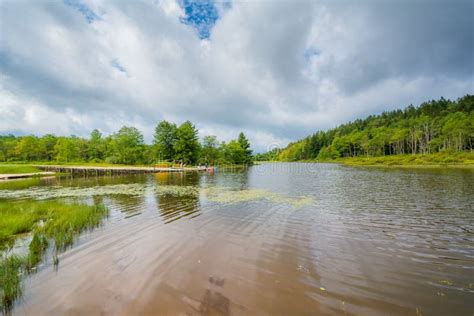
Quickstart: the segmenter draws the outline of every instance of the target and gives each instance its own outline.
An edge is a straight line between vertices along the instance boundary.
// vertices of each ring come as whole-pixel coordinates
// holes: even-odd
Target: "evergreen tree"
[[[278,154],[278,159],[284,161],[293,161],[318,157],[322,159],[328,159],[333,157],[338,153],[338,157],[366,155],[371,156],[399,154],[426,154],[443,150],[458,151],[473,150],[474,138],[474,110],[474,95],[467,95],[454,102],[443,98],[423,103],[417,107],[411,105],[402,110],[396,110],[383,113],[379,115],[372,115],[363,120],[359,119],[327,131],[320,131],[299,141],[290,144]],[[323,154],[319,154],[324,149]]]
[[[244,158],[242,163],[249,164],[253,163],[252,162],[252,151],[250,148],[250,144],[243,132],[241,132],[238,137],[238,142],[243,150],[244,150]]]

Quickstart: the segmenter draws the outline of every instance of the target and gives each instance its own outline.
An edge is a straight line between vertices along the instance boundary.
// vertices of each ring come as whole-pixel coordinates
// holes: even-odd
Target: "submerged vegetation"
[[[382,158],[396,163],[398,161],[403,162],[408,154],[416,157],[410,161],[415,164],[438,159],[437,154],[431,158],[423,159],[416,155],[430,155],[434,153],[443,153],[442,163],[449,163],[450,159],[457,160],[457,152],[472,152],[474,148],[474,95],[467,95],[455,101],[448,100],[443,98],[423,103],[417,107],[411,105],[402,110],[396,110],[370,116],[365,119],[359,119],[327,131],[320,131],[299,141],[290,144],[282,150],[277,149],[258,156],[258,160],[295,161],[307,160],[320,161],[337,160],[341,158],[356,157],[347,161],[372,161],[361,157],[384,157],[396,155],[401,155],[398,159]]]
[[[205,190],[206,197],[213,202],[233,204],[234,203],[238,203],[261,200],[266,200],[272,203],[284,204],[288,204],[295,208],[299,208],[306,205],[310,205],[313,201],[310,197],[304,197],[294,198],[286,197],[281,194],[262,189],[231,190],[224,188],[209,188]]]
[[[121,184],[107,185],[88,187],[63,187],[59,186],[49,187],[33,187],[26,190],[0,190],[0,198],[14,199],[25,198],[41,200],[46,199],[66,198],[75,197],[75,198],[80,197],[122,195],[144,195],[147,189],[144,185],[136,183],[132,183],[128,184]],[[173,195],[178,196],[191,195],[195,195],[199,192],[197,187],[191,186],[165,185],[167,186],[157,186],[153,189],[156,194],[161,195]]]
[[[295,198],[288,198],[278,193],[260,189],[233,190],[232,188],[220,187],[210,187],[200,188],[199,186],[165,185],[160,185],[152,187],[147,187],[137,183],[121,184],[88,187],[33,187],[26,190],[0,190],[0,198],[15,199],[33,199],[40,200],[44,199],[73,198],[96,196],[129,195],[133,196],[144,195],[148,190],[159,196],[170,195],[178,197],[183,196],[197,196],[202,192],[209,201],[221,203],[235,203],[246,202],[256,200],[266,200],[273,203],[284,203],[292,206],[298,208],[312,202],[311,200],[305,197]],[[41,207],[39,212],[32,208],[31,211],[40,216],[41,212]],[[26,220],[30,218],[28,212],[20,215],[25,216]],[[30,227],[31,223],[27,223],[26,227]],[[38,222],[36,217],[32,222]]]
[[[24,201],[0,202],[0,216],[2,220],[0,224],[0,251],[4,252],[0,260],[0,309],[6,312],[11,308],[14,301],[21,293],[21,275],[25,273],[31,273],[42,259],[44,254],[52,241],[54,245],[54,262],[57,263],[57,252],[65,249],[73,243],[74,237],[83,231],[99,225],[102,218],[107,215],[107,209],[102,205],[71,204],[57,201],[44,201],[22,200]],[[27,254],[22,256],[8,253],[14,246],[16,239],[31,237]]]

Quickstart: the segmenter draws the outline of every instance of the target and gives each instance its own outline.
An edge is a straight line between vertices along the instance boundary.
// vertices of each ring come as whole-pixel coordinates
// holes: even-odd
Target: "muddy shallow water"
[[[103,203],[109,207],[111,213],[102,226],[80,237],[73,247],[60,255],[59,268],[55,270],[49,259],[34,275],[24,280],[24,293],[13,310],[14,314],[80,314],[239,315],[322,315],[331,314],[352,315],[472,315],[474,308],[474,172],[467,170],[413,170],[363,169],[321,164],[270,164],[253,167],[246,171],[209,174],[164,174],[123,177],[47,180],[11,190],[0,189],[0,198],[43,198],[79,199],[92,203]]]

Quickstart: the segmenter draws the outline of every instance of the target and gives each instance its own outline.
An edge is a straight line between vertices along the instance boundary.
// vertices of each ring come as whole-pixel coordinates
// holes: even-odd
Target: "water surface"
[[[137,176],[39,180],[10,189],[0,186],[0,198],[58,198],[106,204],[112,212],[101,227],[80,237],[74,246],[62,254],[57,271],[47,259],[38,272],[25,280],[23,297],[16,304],[14,314],[94,314],[249,315],[352,315],[472,315],[474,311],[474,172],[467,170],[409,170],[358,168],[321,164],[270,164],[252,167],[245,171],[210,174],[162,174]]]

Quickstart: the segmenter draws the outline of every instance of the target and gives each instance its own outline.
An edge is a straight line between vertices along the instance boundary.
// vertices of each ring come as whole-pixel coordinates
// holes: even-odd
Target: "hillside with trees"
[[[271,159],[283,161],[318,160],[322,161],[346,157],[371,157],[408,154],[419,154],[423,155],[440,152],[455,152],[472,151],[474,146],[474,95],[467,95],[455,101],[442,98],[423,103],[416,107],[411,105],[402,110],[387,111],[379,115],[372,115],[364,119],[359,119],[326,131],[319,131],[282,149],[260,155],[256,158],[263,160]]]
[[[242,132],[237,139],[227,142],[219,142],[216,136],[204,136],[200,143],[198,129],[189,121],[179,125],[162,120],[156,127],[152,144],[146,144],[142,133],[137,128],[125,126],[115,133],[105,136],[97,129],[93,130],[88,138],[57,136],[50,134],[39,136],[30,135],[24,136],[0,135],[0,162],[55,162],[59,163],[86,162],[118,164],[150,164],[162,162],[171,162],[195,165],[196,164],[252,164],[252,152],[249,141]]]

